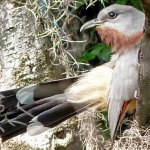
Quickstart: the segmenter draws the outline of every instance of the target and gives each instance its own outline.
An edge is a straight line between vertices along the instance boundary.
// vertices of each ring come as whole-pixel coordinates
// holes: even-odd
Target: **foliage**
[[[116,3],[121,4],[130,4],[137,8],[138,9],[142,11],[143,10],[141,5],[139,1],[140,0],[129,0],[131,1],[125,0],[116,0]]]
[[[96,58],[97,57],[99,59],[104,61],[105,62],[109,61],[111,52],[111,48],[102,43],[97,43],[95,44],[86,50],[86,52],[84,52],[81,58],[81,61],[85,62],[83,61],[87,62]]]

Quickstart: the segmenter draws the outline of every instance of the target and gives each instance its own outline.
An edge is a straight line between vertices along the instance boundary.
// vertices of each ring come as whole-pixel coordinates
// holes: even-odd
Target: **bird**
[[[108,107],[108,120],[111,138],[114,139],[118,128],[124,116],[127,111],[133,111],[135,108],[135,99],[134,95],[137,88],[138,72],[137,68],[138,62],[138,53],[140,48],[140,44],[143,38],[144,33],[143,31],[145,19],[144,13],[131,6],[115,4],[113,4],[101,10],[96,18],[83,24],[80,30],[81,31],[94,27],[96,27],[98,34],[103,42],[112,47],[112,51],[114,54],[109,62],[103,65],[97,67],[79,77],[64,79],[50,82],[31,85],[22,88],[5,91],[0,92],[0,136],[3,142],[5,141],[27,131],[31,135],[36,135],[48,129],[56,126],[62,122],[84,111],[88,108],[95,108],[99,107],[104,108]]]
[[[115,64],[111,81],[110,86],[108,97],[108,119],[110,131],[111,138],[114,139],[118,128],[123,119],[124,115],[128,112],[133,112],[136,108],[136,97],[135,95],[137,90],[138,84],[138,54],[140,49],[140,45],[144,35],[144,31],[145,17],[144,13],[131,6],[115,4],[105,8],[101,10],[96,19],[94,19],[86,23],[81,27],[81,31],[95,26],[97,31],[103,42],[112,47],[112,51],[119,55],[118,59]]]

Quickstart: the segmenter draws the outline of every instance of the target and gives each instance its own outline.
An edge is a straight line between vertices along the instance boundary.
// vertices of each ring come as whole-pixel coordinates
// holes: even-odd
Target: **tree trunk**
[[[140,127],[142,126],[146,126],[147,122],[148,123],[150,116],[150,1],[148,0],[141,0],[141,3],[143,7],[146,17],[145,29],[145,33],[143,41],[141,45],[141,49],[139,55],[139,65],[140,63],[139,72],[139,79],[138,96],[137,114],[137,119]]]

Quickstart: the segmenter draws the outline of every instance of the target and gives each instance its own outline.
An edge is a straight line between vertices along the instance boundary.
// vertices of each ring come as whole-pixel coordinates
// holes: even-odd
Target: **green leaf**
[[[95,45],[87,49],[87,51],[91,51],[97,49],[98,51],[100,47],[100,50],[102,46],[103,48],[104,44],[102,43],[96,43]]]
[[[83,0],[80,0],[76,1],[76,9],[80,8],[81,6],[85,4],[85,1]]]
[[[87,52],[85,53],[84,53],[82,57],[79,59],[83,62],[86,62],[91,60],[95,58],[97,56],[88,52]]]
[[[99,54],[102,49],[103,51],[104,45],[105,44],[99,43],[101,44],[97,44],[89,49],[90,50],[92,54],[98,55]]]
[[[111,48],[107,47],[106,45],[104,49],[103,49],[98,57],[106,62],[110,60],[111,50]]]
[[[142,11],[143,11],[143,9],[139,1],[140,0],[131,0],[131,3],[138,9]]]
[[[127,1],[125,0],[116,0],[116,3],[121,4],[126,4]]]
[[[89,61],[95,58],[100,52],[103,48],[103,44],[102,43],[98,43],[100,44],[97,44],[93,46],[86,50],[88,51],[84,52],[83,56],[81,57],[81,61],[85,61],[83,62],[88,61]]]
[[[96,56],[101,60],[105,61],[105,62],[109,61],[111,52],[111,49],[104,44],[103,43],[99,43],[93,46],[88,49],[87,50],[82,56],[80,60],[84,62],[86,62],[92,60],[96,58]]]

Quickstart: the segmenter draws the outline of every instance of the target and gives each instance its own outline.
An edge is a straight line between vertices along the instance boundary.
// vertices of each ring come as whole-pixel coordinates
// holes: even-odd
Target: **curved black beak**
[[[81,32],[84,30],[94,27],[103,23],[104,22],[97,19],[92,19],[94,20],[91,20],[87,22],[81,26],[80,31]]]

